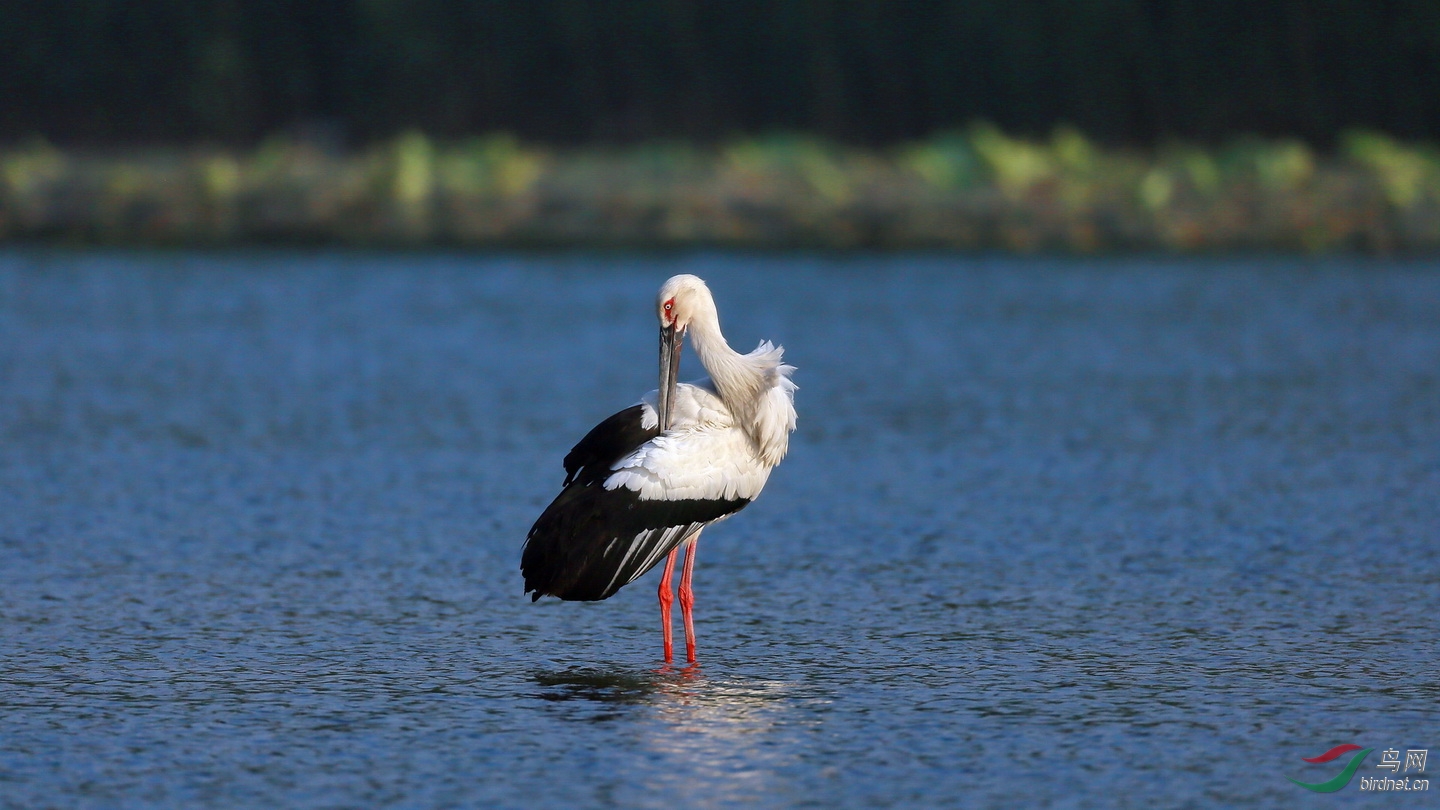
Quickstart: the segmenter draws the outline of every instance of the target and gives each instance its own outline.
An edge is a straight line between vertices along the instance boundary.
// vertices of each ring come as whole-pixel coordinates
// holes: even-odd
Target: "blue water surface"
[[[0,254],[0,807],[1089,807],[1334,806],[1434,807],[1435,794],[1308,793],[1285,778],[1322,783],[1344,765],[1301,762],[1343,742],[1376,748],[1358,774],[1377,777],[1380,748],[1440,748],[1440,266],[1421,262],[1357,260],[1080,260],[879,256],[384,255],[346,252],[136,253],[11,250]],[[677,271],[708,279],[735,347],[774,338],[798,368],[800,429],[760,501],[704,536],[696,579],[700,666],[662,666],[653,572],[605,603],[530,602],[522,593],[518,552],[529,525],[561,485],[563,454],[592,425],[656,385],[655,289]]]

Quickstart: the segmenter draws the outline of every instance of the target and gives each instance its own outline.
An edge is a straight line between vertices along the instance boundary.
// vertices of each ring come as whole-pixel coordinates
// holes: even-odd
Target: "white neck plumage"
[[[723,336],[713,301],[706,296],[688,326],[690,342],[721,398],[730,410],[736,422],[754,441],[758,457],[769,466],[777,465],[787,452],[789,432],[795,427],[795,414],[790,394],[794,386],[787,377],[792,368],[781,363],[782,351],[765,341],[751,354],[741,354],[733,350]]]

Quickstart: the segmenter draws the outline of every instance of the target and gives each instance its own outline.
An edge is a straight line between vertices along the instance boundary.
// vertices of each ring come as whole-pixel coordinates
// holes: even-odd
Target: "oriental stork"
[[[659,592],[665,662],[672,661],[671,615],[673,570],[681,548],[687,549],[679,588],[688,662],[696,662],[692,580],[698,539],[704,528],[741,510],[759,495],[771,471],[783,458],[796,423],[790,365],[782,363],[783,349],[765,341],[747,355],[732,350],[721,333],[715,302],[707,285],[695,275],[681,274],[668,279],[659,291],[656,305],[660,326],[660,387],[634,405],[607,418],[589,432],[564,458],[565,487],[531,527],[522,552],[521,569],[532,601],[549,594],[564,600],[596,601],[607,598],[664,560]],[[683,341],[687,333],[709,377],[692,383],[676,383]]]

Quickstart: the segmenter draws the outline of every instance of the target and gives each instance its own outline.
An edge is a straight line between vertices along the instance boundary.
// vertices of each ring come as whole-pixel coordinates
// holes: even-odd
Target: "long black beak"
[[[660,375],[659,398],[659,427],[662,432],[670,429],[672,423],[674,402],[678,380],[677,381],[683,343],[683,331],[677,330],[673,324],[669,327],[662,327],[660,335]]]

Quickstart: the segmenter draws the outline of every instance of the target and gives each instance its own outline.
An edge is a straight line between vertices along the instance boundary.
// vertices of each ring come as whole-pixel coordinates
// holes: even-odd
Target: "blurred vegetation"
[[[31,0],[0,3],[0,143],[40,135],[66,147],[209,142],[252,147],[271,132],[297,129],[360,147],[415,129],[448,140],[479,132],[509,131],[531,144],[637,143],[673,137],[711,145],[773,131],[805,132],[842,143],[880,147],[929,136],[984,118],[1008,131],[1042,138],[1067,121],[1105,145],[1153,146],[1173,137],[1216,146],[1240,132],[1299,139],[1330,149],[1348,128],[1365,127],[1406,139],[1440,139],[1440,3],[1431,0],[625,0]]]
[[[1074,128],[1061,127],[1044,139],[1019,138],[984,123],[883,149],[859,149],[800,135],[745,139],[709,146],[663,141],[625,147],[549,148],[501,134],[440,142],[414,131],[351,153],[292,136],[275,136],[250,149],[79,151],[59,149],[39,139],[0,152],[0,238],[92,243],[212,244],[238,241],[391,244],[945,248],[1073,251],[1274,249],[1308,251],[1433,251],[1440,248],[1440,152],[1368,130],[1346,131],[1335,150],[1321,154],[1296,140],[1240,138],[1210,149],[1177,141],[1146,150],[1101,148]]]

